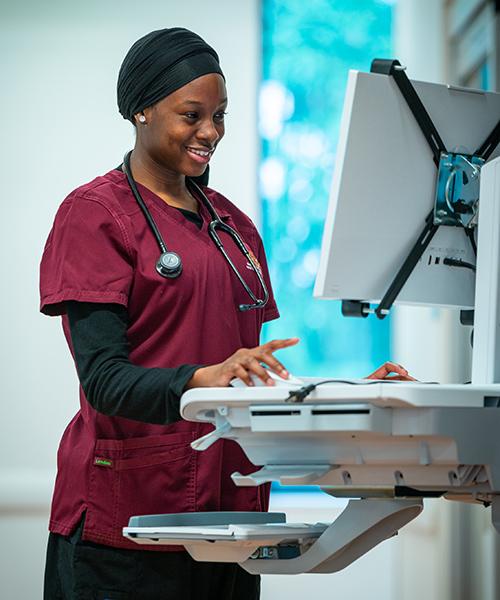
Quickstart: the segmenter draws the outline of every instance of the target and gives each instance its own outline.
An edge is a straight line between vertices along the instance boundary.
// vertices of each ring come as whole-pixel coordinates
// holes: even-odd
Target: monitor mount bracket
[[[435,201],[435,205],[426,218],[422,231],[380,302],[375,309],[371,309],[368,302],[349,300],[342,300],[342,315],[347,316],[367,317],[373,311],[379,319],[385,318],[404,285],[440,226],[459,226],[463,228],[476,255],[476,244],[474,236],[474,229],[476,225],[479,194],[479,177],[481,167],[495,149],[500,140],[500,120],[481,146],[471,155],[461,154],[449,152],[446,147],[416,91],[398,60],[373,59],[370,71],[374,73],[392,76],[418,124],[432,152],[432,157],[438,171]],[[468,266],[474,269],[473,265],[450,261],[450,266]]]

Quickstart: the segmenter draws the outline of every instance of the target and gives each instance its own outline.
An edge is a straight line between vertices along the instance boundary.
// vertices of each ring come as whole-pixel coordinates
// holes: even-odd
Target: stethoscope
[[[211,221],[208,226],[208,234],[221,252],[253,303],[249,304],[240,304],[238,307],[240,311],[262,308],[268,303],[269,294],[261,272],[255,263],[243,241],[237,231],[221,220],[210,201],[198,185],[187,177],[186,182],[193,188],[197,197],[201,199],[211,217]],[[134,197],[141,209],[147,222],[153,233],[159,246],[161,253],[156,265],[156,270],[161,276],[171,279],[178,277],[183,269],[181,257],[177,253],[167,249],[166,245],[151,214],[141,196],[131,172],[130,163],[131,150],[124,156],[123,169]],[[263,292],[263,299],[257,298],[239,272],[226,251],[216,229],[223,231],[229,235],[242,253],[257,276]]]

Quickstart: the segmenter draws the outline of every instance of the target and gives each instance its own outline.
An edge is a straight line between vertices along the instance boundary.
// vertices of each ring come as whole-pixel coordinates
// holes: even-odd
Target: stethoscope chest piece
[[[176,278],[181,274],[182,270],[182,262],[180,257],[177,253],[170,251],[166,251],[161,254],[156,264],[156,269],[158,273],[162,276],[166,278]]]

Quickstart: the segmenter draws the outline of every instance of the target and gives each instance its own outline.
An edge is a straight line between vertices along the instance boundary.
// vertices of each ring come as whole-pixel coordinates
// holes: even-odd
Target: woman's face
[[[224,79],[218,74],[208,74],[198,78],[172,93],[151,107],[144,110],[142,114],[146,117],[146,124],[140,123],[136,114],[136,121],[138,132],[138,142],[151,159],[160,167],[175,173],[193,177],[202,175],[217,145],[224,135],[224,118],[227,105],[227,97]]]

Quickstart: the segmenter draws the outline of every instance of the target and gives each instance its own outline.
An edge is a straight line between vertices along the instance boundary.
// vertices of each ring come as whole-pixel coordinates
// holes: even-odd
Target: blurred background
[[[264,238],[281,319],[265,326],[264,338],[299,336],[302,343],[280,356],[292,372],[298,375],[363,376],[389,358],[405,365],[416,377],[427,381],[462,382],[470,380],[470,330],[459,325],[456,311],[399,307],[385,321],[342,319],[339,303],[311,299],[334,163],[347,72],[351,68],[369,71],[372,58],[398,58],[411,78],[495,90],[500,86],[499,2],[484,0],[223,0],[181,2],[170,0],[117,1],[19,0],[16,4],[0,0],[0,63],[4,145],[0,151],[2,180],[2,339],[0,493],[0,596],[8,600],[36,600],[41,596],[48,513],[55,472],[56,452],[62,432],[78,408],[77,378],[58,321],[38,314],[38,264],[56,209],[70,190],[119,164],[126,150],[133,146],[133,127],[116,112],[115,81],[123,56],[134,41],[153,29],[180,25],[195,30],[217,49],[228,84],[229,102],[226,137],[211,165],[211,184],[247,212],[256,223]],[[423,514],[400,533],[337,575],[264,576],[262,599],[348,596],[352,599],[500,600],[500,536],[494,535],[488,511],[479,507],[427,500]],[[272,509],[287,511],[290,521],[331,521],[344,504],[313,489],[273,490]]]

